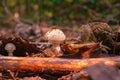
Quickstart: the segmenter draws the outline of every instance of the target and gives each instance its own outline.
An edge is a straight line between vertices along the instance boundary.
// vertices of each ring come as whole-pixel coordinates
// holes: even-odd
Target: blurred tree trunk
[[[42,8],[41,9],[42,5],[42,0],[38,0],[38,7],[39,5],[38,12],[38,17],[39,15],[38,19],[40,22],[40,16],[41,12],[40,12]]]
[[[29,16],[31,12],[31,1],[29,0],[25,0],[26,10],[25,11],[27,12],[24,12],[28,15],[26,16]]]
[[[42,11],[41,13],[42,9],[42,3],[43,1],[42,0],[38,0],[39,10],[38,8],[39,12],[38,10],[39,18],[40,22],[41,20],[41,15]]]
[[[18,8],[18,13],[21,14],[23,13],[22,10],[21,6],[22,7],[21,1],[20,3],[20,0],[18,0],[17,3],[17,5],[16,5]]]

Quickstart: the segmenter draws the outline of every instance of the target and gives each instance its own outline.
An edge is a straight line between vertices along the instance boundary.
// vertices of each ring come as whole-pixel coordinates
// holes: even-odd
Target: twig
[[[6,4],[7,2],[7,0],[2,0],[2,5],[4,10],[7,15],[12,15],[12,14],[8,8]]]
[[[41,45],[51,45],[51,43],[47,42],[29,42],[30,44]]]
[[[117,43],[118,33],[119,26],[117,26],[117,28],[115,38],[113,51],[113,55],[115,55],[115,51]]]
[[[16,80],[14,76],[14,74],[15,73],[11,72],[11,70],[6,70],[10,73],[10,77],[11,76],[13,80]]]

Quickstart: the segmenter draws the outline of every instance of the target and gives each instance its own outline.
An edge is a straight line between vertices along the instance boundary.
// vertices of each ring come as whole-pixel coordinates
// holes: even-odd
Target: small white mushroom
[[[60,53],[61,51],[60,45],[66,38],[65,34],[61,31],[63,30],[58,29],[54,29],[50,31],[49,31],[45,34],[45,38],[50,42],[52,43],[52,49],[53,49],[55,53]],[[58,54],[55,56],[60,56],[60,54]]]
[[[9,56],[13,56],[13,52],[16,50],[16,46],[12,43],[7,43],[5,46],[5,50],[7,51],[8,55]]]

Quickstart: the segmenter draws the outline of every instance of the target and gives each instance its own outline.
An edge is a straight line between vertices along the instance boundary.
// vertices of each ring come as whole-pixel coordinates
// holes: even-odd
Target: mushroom
[[[16,50],[16,46],[12,43],[7,43],[5,46],[5,50],[7,51],[8,55],[9,56],[13,56],[13,52]]]
[[[61,56],[62,55],[61,51],[62,53],[60,45],[66,38],[65,34],[61,31],[63,30],[57,29],[52,29],[52,30],[47,32],[45,35],[46,40],[48,40],[51,44],[52,42],[52,47],[51,47],[53,51],[55,54],[55,56]]]

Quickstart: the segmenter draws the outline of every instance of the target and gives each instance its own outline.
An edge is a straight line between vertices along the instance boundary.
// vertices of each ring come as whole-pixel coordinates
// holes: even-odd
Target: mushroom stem
[[[8,56],[13,56],[13,55],[12,51],[11,53],[8,53]]]
[[[61,50],[61,49],[59,45],[52,45],[52,49],[54,49],[58,51],[59,53]]]
[[[11,50],[10,51],[6,51],[8,52],[8,56],[13,56],[13,52],[15,51]]]
[[[54,41],[53,43],[52,41],[52,48],[53,48],[59,52],[61,51],[60,44],[60,42],[58,42]]]
[[[52,47],[51,47],[56,56],[61,56],[62,54],[61,47],[60,46],[60,42],[52,42]]]

